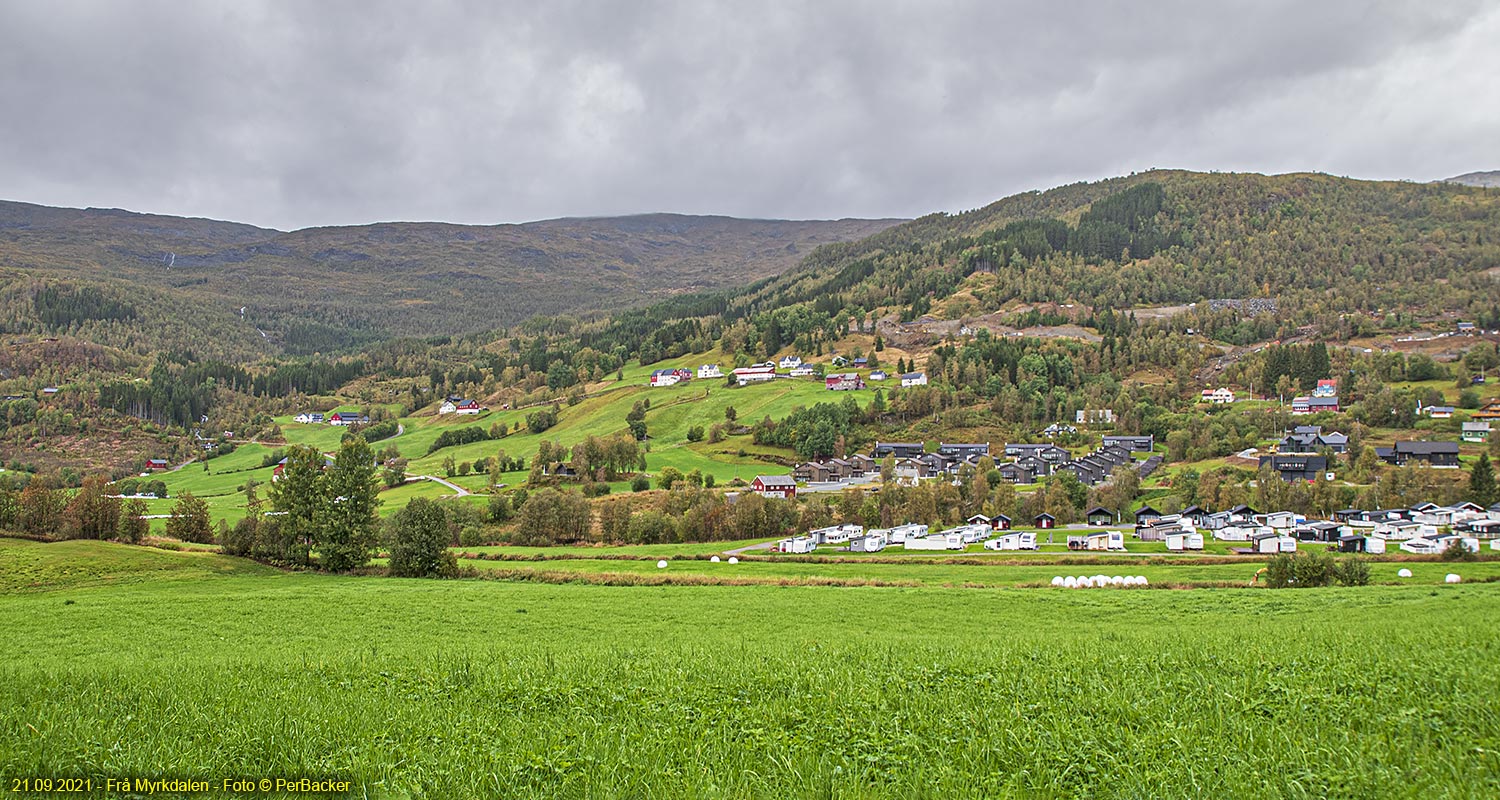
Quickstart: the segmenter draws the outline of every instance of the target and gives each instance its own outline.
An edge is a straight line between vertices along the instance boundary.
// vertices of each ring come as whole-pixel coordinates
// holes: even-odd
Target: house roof
[[[1086,511],[1085,516],[1088,517],[1101,513],[1111,516],[1113,516],[1113,512],[1101,506],[1095,506]]]
[[[795,481],[791,476],[779,475],[775,476],[763,475],[755,477],[755,481],[759,481],[763,486],[770,487],[774,486],[781,487],[795,487]]]
[[[1460,450],[1457,442],[1432,441],[1397,441],[1395,445],[1395,452],[1404,454],[1415,455],[1457,454]]]

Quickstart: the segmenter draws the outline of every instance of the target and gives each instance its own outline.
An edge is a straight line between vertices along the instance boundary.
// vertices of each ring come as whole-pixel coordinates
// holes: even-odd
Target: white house
[[[914,372],[910,373],[906,373],[901,376],[901,383],[902,387],[908,387],[924,385],[928,385],[928,379],[924,372]]]
[[[802,366],[803,362],[799,356],[795,355],[789,355],[782,358],[779,363],[779,368],[785,370],[790,370]]]
[[[888,542],[894,544],[901,544],[912,538],[918,538],[925,537],[928,533],[928,526],[921,524],[903,524],[890,529],[886,533]]]
[[[805,364],[803,365],[792,369],[787,373],[791,377],[806,377],[814,375],[815,371],[813,367]]]
[[[712,378],[718,378],[723,377],[719,364],[704,364],[697,367],[697,377],[701,379]]]
[[[294,422],[301,424],[322,424],[324,421],[324,414],[320,413],[311,413],[305,412],[294,417]]]
[[[439,407],[438,412],[439,415],[446,415],[455,413],[457,409],[457,404],[451,400],[447,400]]]
[[[779,541],[776,549],[778,552],[798,554],[803,554],[813,552],[816,548],[817,544],[811,537],[805,536],[800,536]]]
[[[775,364],[765,364],[733,370],[732,374],[738,385],[743,386],[750,383],[776,380]]]
[[[1204,542],[1202,534],[1192,530],[1184,530],[1180,529],[1166,534],[1163,539],[1168,551],[1203,550]]]
[[[998,551],[1005,550],[1036,550],[1037,546],[1035,533],[1030,531],[1010,531],[992,539],[985,541],[983,545],[985,549]]]
[[[1479,543],[1477,538],[1448,533],[1414,538],[1400,544],[1400,549],[1406,552],[1418,554],[1433,555],[1440,554],[1457,542],[1465,549],[1471,552],[1479,553]]]
[[[1204,389],[1201,394],[1200,402],[1215,404],[1233,404],[1236,400],[1234,393],[1229,389],[1224,386],[1214,390]]]
[[[1274,554],[1281,552],[1279,540],[1280,536],[1274,532],[1268,530],[1253,534],[1248,538],[1255,553]]]
[[[1278,551],[1284,553],[1295,552],[1297,549],[1298,541],[1295,537],[1282,534],[1277,537]]]
[[[818,544],[839,544],[849,542],[855,538],[863,536],[865,530],[859,525],[846,524],[818,529],[809,532],[808,536]]]
[[[918,538],[908,537],[905,541],[903,547],[907,550],[963,550],[965,546],[962,535],[958,533],[940,533]]]
[[[1126,550],[1122,531],[1109,530],[1085,534],[1085,550]]]

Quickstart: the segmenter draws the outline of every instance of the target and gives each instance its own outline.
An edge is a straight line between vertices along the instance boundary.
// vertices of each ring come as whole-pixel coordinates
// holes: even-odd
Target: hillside
[[[819,245],[861,238],[893,224],[893,220],[786,221],[653,214],[630,217],[561,219],[515,225],[473,226],[432,223],[391,223],[282,232],[233,223],[95,209],[77,210],[0,201],[0,322],[9,333],[76,333],[97,343],[137,350],[189,348],[200,354],[249,359],[262,355],[344,350],[391,337],[449,335],[509,327],[537,315],[588,313],[640,305],[675,293],[726,288],[782,272]],[[37,300],[38,291],[52,280],[65,281],[49,306]],[[79,299],[83,286],[96,293]]]
[[[1491,171],[1478,171],[1448,178],[1443,182],[1479,187],[1495,188],[1500,186],[1500,169]]]

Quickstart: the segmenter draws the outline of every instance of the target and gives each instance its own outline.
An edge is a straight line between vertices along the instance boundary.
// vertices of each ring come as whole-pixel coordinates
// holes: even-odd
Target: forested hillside
[[[230,223],[102,210],[55,209],[19,203],[0,203],[0,324],[8,333],[66,334],[144,354],[169,348],[248,362],[266,355],[353,351],[372,342],[402,336],[455,334],[509,327],[537,315],[588,313],[647,304],[679,292],[731,287],[785,270],[818,245],[863,237],[895,222],[858,220],[790,222],[656,214],[633,217],[553,220],[520,225],[470,226],[429,223],[399,223],[281,232]]]

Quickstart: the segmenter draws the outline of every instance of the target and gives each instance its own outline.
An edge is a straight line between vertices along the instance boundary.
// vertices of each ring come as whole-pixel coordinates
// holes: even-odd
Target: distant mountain
[[[431,223],[390,223],[281,232],[237,223],[136,213],[114,209],[66,209],[0,201],[0,324],[6,331],[46,333],[83,325],[92,340],[123,347],[149,339],[154,346],[171,347],[197,342],[196,352],[244,358],[258,353],[336,351],[383,338],[456,334],[512,326],[534,316],[597,312],[647,304],[679,293],[735,287],[786,271],[819,245],[860,239],[901,222],[897,220],[782,221],[662,214],[600,218],[575,218],[490,226]],[[107,300],[123,302],[133,313],[102,318],[92,311],[99,299],[73,303],[69,291],[95,285]],[[50,324],[37,311],[38,290],[54,281],[64,282],[62,299],[49,294]]]
[[[1482,171],[1468,173],[1445,179],[1443,182],[1461,184],[1470,186],[1492,188],[1500,187],[1500,170]]]

